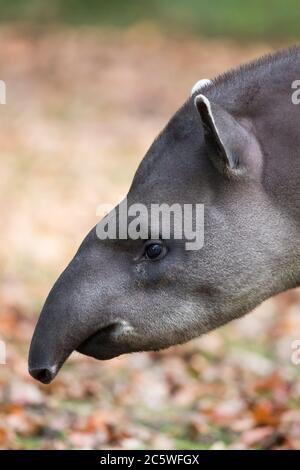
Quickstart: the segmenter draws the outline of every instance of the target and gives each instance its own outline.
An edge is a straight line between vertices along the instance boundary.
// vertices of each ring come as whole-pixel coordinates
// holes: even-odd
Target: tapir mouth
[[[76,349],[79,353],[96,358],[96,359],[105,360],[111,359],[123,353],[119,350],[121,338],[126,331],[127,333],[130,328],[127,323],[128,322],[119,321],[108,325],[102,328],[95,333],[90,336],[79,345]]]

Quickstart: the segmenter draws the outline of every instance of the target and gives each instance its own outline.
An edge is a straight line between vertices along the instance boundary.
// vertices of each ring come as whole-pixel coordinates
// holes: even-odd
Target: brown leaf
[[[274,407],[270,401],[268,401],[264,400],[254,405],[254,406],[251,411],[252,411],[252,415],[255,422],[259,425],[265,425],[276,426],[278,425],[280,421],[280,417],[278,414],[278,409],[276,413],[276,411]]]

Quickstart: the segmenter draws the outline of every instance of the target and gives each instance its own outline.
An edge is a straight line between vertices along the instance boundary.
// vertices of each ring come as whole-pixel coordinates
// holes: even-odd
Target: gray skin
[[[264,58],[221,76],[194,94],[172,118],[146,154],[137,171],[128,194],[128,203],[205,203],[205,244],[200,251],[186,251],[185,240],[159,240],[163,253],[155,260],[148,259],[146,246],[151,242],[143,240],[98,240],[95,226],[86,237],[74,258],[54,285],[45,303],[33,336],[29,357],[30,375],[48,384],[74,349],[97,359],[108,359],[134,351],[156,350],[187,341],[245,314],[267,298],[300,284],[300,191],[299,187],[300,165],[300,106],[292,104],[292,81],[299,79],[300,49],[295,48]]]

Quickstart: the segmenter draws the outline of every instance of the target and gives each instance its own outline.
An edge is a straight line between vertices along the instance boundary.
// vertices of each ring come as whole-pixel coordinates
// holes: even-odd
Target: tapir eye
[[[145,247],[145,255],[146,259],[155,260],[161,259],[166,253],[166,249],[162,243],[158,242],[148,242]]]

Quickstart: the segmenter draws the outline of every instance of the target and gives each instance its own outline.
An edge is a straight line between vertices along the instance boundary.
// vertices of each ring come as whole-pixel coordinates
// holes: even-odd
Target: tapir
[[[193,88],[191,94],[152,144],[137,170],[127,196],[128,204],[143,203],[147,208],[152,204],[204,204],[204,244],[200,250],[185,250],[185,240],[161,237],[98,239],[96,225],[86,236],[73,259],[55,283],[46,300],[34,332],[29,354],[29,371],[34,378],[44,383],[50,383],[73,350],[101,360],[110,359],[125,353],[160,349],[186,342],[245,314],[270,297],[300,285],[300,110],[295,94],[300,74],[300,48],[295,47],[262,58],[225,73],[212,80],[201,80]],[[173,85],[176,94],[176,81]]]

